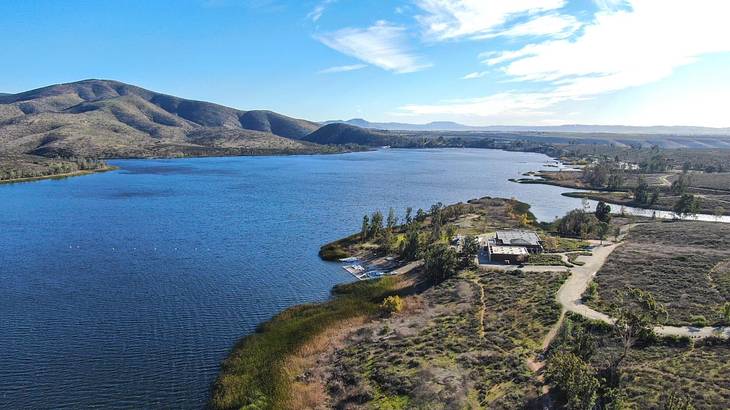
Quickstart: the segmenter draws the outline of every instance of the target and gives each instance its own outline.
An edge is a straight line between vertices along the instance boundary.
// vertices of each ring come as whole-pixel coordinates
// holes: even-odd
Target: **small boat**
[[[339,259],[340,262],[349,263],[353,263],[358,261],[358,258],[356,257],[349,257],[345,258]]]

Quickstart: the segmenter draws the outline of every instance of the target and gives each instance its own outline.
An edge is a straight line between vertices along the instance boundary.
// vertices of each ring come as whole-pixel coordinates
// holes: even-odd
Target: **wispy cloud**
[[[362,69],[368,66],[365,64],[356,64],[352,65],[347,65],[330,67],[322,70],[318,71],[319,74],[324,74],[339,73],[353,71]]]
[[[467,80],[471,79],[475,79],[483,77],[489,73],[488,71],[482,71],[478,72],[474,72],[467,74],[466,75],[462,77],[462,79]]]
[[[400,73],[409,73],[422,70],[432,65],[423,61],[421,57],[413,53],[408,45],[406,28],[384,21],[380,21],[370,27],[366,28],[345,28],[336,31],[315,36],[315,38],[327,46],[342,53],[389,71]]]
[[[604,8],[571,39],[550,39],[517,49],[482,54],[484,62],[506,75],[510,80],[522,83],[522,88],[531,87],[537,91],[514,91],[495,94],[478,99],[446,102],[428,105],[407,105],[401,108],[406,114],[456,114],[486,116],[507,112],[542,112],[547,108],[565,101],[577,101],[620,90],[652,83],[670,76],[676,68],[695,62],[701,56],[714,53],[730,52],[730,27],[725,18],[730,14],[730,2],[719,0],[697,0],[690,3],[678,0],[626,0],[620,9],[615,9],[615,1],[606,1],[608,8]],[[462,25],[435,27],[434,32],[446,37],[476,32],[473,28],[468,30]]]
[[[323,0],[316,5],[307,15],[307,19],[312,20],[310,21],[317,22],[321,18],[327,8],[339,0]]]
[[[566,0],[421,0],[417,0],[416,3],[423,13],[416,16],[417,20],[421,25],[427,38],[438,40],[448,40],[462,38],[482,38],[505,30],[504,25],[514,18],[559,9],[564,6]]]
[[[575,17],[565,14],[551,13],[536,17],[523,23],[516,24],[509,28],[481,35],[474,36],[475,39],[484,39],[498,37],[544,36],[548,36],[554,38],[565,38],[570,36],[583,26]]]
[[[445,101],[438,104],[427,104],[423,105],[413,104],[401,107],[400,111],[405,114],[430,116],[437,115],[476,116],[482,117],[505,116],[533,116],[537,114],[544,114],[544,109],[558,102],[546,94],[536,93],[503,92],[481,98]]]

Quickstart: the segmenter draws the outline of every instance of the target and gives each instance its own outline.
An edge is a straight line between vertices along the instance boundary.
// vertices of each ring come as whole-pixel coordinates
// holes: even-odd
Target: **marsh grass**
[[[255,333],[241,340],[234,348],[232,352],[222,365],[222,370],[214,386],[210,407],[214,409],[230,409],[246,407],[269,409],[285,408],[288,404],[292,387],[291,375],[295,367],[287,367],[287,360],[309,342],[339,323],[357,318],[375,316],[379,311],[379,305],[385,297],[397,293],[402,280],[396,276],[381,279],[336,286],[333,291],[334,296],[330,301],[317,304],[300,305],[286,310],[260,326]]]

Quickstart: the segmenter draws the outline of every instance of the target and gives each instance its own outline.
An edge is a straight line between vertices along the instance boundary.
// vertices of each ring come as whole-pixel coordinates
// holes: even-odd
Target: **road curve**
[[[609,243],[602,245],[593,240],[595,246],[592,256],[579,256],[580,260],[586,263],[582,266],[576,266],[570,269],[571,275],[561,287],[557,294],[557,300],[565,311],[569,311],[590,319],[612,324],[614,319],[583,304],[581,297],[596,274],[604,264],[608,257],[620,244]],[[653,330],[660,336],[685,336],[695,339],[713,336],[717,337],[730,338],[730,327],[656,326]]]

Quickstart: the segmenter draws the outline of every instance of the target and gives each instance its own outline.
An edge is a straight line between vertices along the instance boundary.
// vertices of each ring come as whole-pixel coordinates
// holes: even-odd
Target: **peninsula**
[[[505,199],[483,198],[448,206],[437,204],[427,211],[407,209],[400,220],[393,211],[364,216],[360,232],[322,247],[320,256],[341,261],[360,281],[335,287],[331,301],[287,309],[237,344],[223,365],[211,401],[212,408],[225,409],[253,406],[259,408],[530,408],[578,401],[588,409],[599,403],[603,406],[660,407],[678,401],[702,407],[720,407],[730,393],[722,379],[727,370],[726,354],[730,353],[730,312],[727,263],[725,238],[730,237],[730,225],[694,222],[666,222],[609,215],[603,207],[595,212],[575,210],[551,224],[535,222],[527,204]],[[669,237],[682,239],[669,250],[665,242]],[[656,261],[650,266],[639,261],[649,256]],[[686,295],[677,302],[677,292]],[[694,387],[676,390],[677,385]]]

